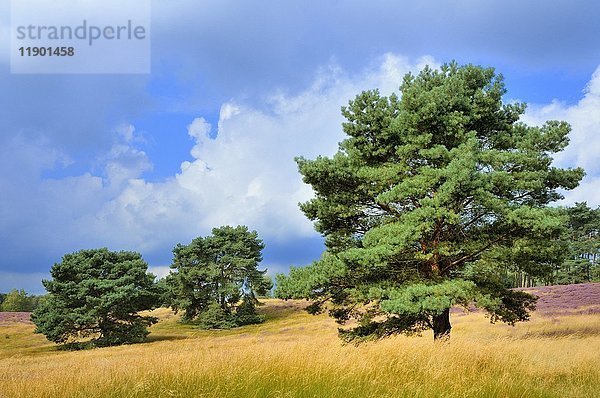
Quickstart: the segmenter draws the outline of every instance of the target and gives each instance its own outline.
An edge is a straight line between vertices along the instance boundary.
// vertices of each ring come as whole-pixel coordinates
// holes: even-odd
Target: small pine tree
[[[245,295],[241,303],[237,308],[236,313],[236,319],[239,326],[251,324],[255,324],[260,323],[264,321],[264,316],[259,315],[256,310],[256,299],[249,295]]]
[[[159,294],[154,281],[154,275],[147,273],[147,264],[137,252],[113,252],[104,249],[85,250],[65,255],[60,263],[54,264],[50,272],[53,279],[42,281],[49,294],[32,315],[32,319],[36,326],[35,332],[43,334],[52,342],[74,346],[82,342],[94,346],[107,346],[143,342],[148,334],[147,327],[157,322],[157,318],[139,315],[140,311],[150,310],[158,305]]]
[[[214,302],[209,304],[207,308],[202,312],[200,317],[198,317],[198,326],[203,329],[229,329],[238,326],[235,315],[230,311],[221,307],[218,303]]]
[[[258,270],[258,265],[262,258],[261,251],[265,247],[255,231],[250,232],[246,226],[224,226],[212,229],[212,235],[196,238],[188,245],[177,245],[174,249],[174,259],[171,267],[174,271],[165,279],[164,288],[168,304],[177,311],[182,310],[184,322],[197,322],[200,327],[209,329],[228,328],[243,324],[259,322],[261,318],[257,316],[253,307],[256,303],[256,296],[267,294],[272,287],[272,280],[266,275],[266,270]],[[243,298],[242,304],[238,305]]]

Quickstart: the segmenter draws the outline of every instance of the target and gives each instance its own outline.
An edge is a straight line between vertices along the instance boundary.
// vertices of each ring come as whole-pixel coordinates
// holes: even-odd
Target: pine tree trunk
[[[433,322],[434,341],[447,341],[450,337],[451,326],[450,321],[450,308],[444,310],[441,314],[433,317]]]

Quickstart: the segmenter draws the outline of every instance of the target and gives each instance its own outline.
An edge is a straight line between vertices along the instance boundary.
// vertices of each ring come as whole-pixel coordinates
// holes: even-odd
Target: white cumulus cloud
[[[315,235],[312,224],[300,211],[297,204],[312,197],[311,189],[302,182],[294,160],[296,156],[314,157],[320,154],[332,154],[336,151],[338,142],[342,139],[340,107],[362,90],[379,87],[386,95],[396,90],[406,72],[419,70],[425,62],[436,63],[427,57],[412,63],[404,57],[386,54],[378,64],[357,76],[348,76],[339,67],[330,67],[320,72],[312,85],[298,94],[275,93],[260,107],[230,101],[222,105],[216,130],[200,115],[189,123],[187,133],[196,141],[190,151],[193,160],[181,162],[180,172],[162,182],[149,182],[139,178],[131,178],[118,196],[107,202],[96,216],[96,230],[102,231],[101,235],[114,238],[120,237],[135,247],[153,249],[209,232],[213,226],[244,224],[272,240]]]
[[[573,105],[566,104],[557,99],[548,104],[534,104],[529,106],[523,119],[527,124],[540,125],[548,120],[564,120],[571,124],[570,142],[567,148],[555,156],[555,164],[562,167],[583,167],[587,174],[579,187],[572,191],[564,192],[565,200],[560,203],[567,204],[586,200],[590,206],[600,206],[600,164],[599,160],[600,148],[600,66],[593,74],[584,91],[582,99]]]

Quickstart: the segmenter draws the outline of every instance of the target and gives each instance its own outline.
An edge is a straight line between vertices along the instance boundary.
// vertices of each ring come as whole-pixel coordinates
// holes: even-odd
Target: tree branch
[[[441,273],[443,274],[458,265],[467,261],[469,261],[475,258],[484,252],[492,246],[500,241],[504,240],[505,236],[503,235],[493,240],[487,244],[479,250],[473,253],[464,256],[452,262],[447,266],[443,268]]]

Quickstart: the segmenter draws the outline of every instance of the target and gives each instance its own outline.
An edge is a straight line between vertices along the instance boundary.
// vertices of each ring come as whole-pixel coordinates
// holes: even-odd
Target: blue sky
[[[311,196],[310,188],[302,184],[292,157],[331,155],[342,138],[339,108],[363,89],[379,88],[386,95],[396,91],[403,75],[429,64],[434,66],[452,60],[494,67],[504,75],[508,91],[506,100],[520,100],[530,104],[523,121],[537,125],[549,119],[569,120],[573,127],[571,146],[555,159],[558,166],[583,166],[588,173],[580,188],[566,194],[565,204],[585,200],[593,206],[600,205],[600,69],[600,4],[592,1],[445,1],[378,1],[172,0],[152,1],[151,74],[132,75],[18,75],[9,73],[9,1],[0,0],[0,253],[0,292],[20,287],[34,293],[43,292],[40,281],[63,254],[84,248],[103,247],[140,251],[155,273],[163,274],[170,262],[172,246],[209,233],[212,227],[227,224],[245,224],[258,231],[267,244],[263,265],[273,272],[285,272],[290,265],[305,265],[320,256],[322,240],[296,206]]]

